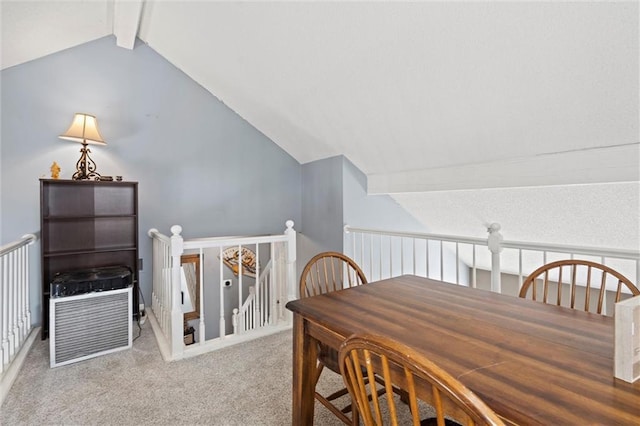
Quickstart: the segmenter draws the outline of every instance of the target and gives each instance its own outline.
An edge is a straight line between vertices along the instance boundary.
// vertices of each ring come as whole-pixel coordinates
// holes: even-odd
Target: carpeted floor
[[[278,425],[291,425],[291,356],[292,340],[290,331],[284,332],[189,359],[169,363],[162,360],[150,324],[146,322],[139,338],[134,341],[132,349],[53,369],[49,368],[49,341],[36,340],[26,362],[1,408],[0,425]],[[316,425],[342,425],[339,421],[320,404],[316,404]],[[319,387],[329,389],[342,385],[340,375],[324,374]]]
[[[131,349],[52,369],[49,366],[49,340],[35,342],[19,375],[1,407],[0,426],[35,425],[203,425],[282,426],[291,424],[292,342],[291,330],[177,362],[166,362],[162,359],[150,324],[146,322]],[[317,389],[325,395],[343,387],[342,377],[327,370],[322,375]],[[314,423],[321,426],[343,426],[341,422],[321,404],[316,403]],[[420,411],[432,415],[432,407],[424,406]],[[347,394],[340,403],[346,404],[350,402]],[[134,337],[140,331],[135,326]]]

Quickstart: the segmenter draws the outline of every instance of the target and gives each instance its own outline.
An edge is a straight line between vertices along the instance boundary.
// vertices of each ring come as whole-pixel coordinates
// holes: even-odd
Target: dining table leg
[[[294,314],[293,323],[293,382],[292,386],[293,390],[292,405],[292,425],[313,425],[315,384],[314,379],[316,369],[317,357],[317,345],[314,339],[305,332],[305,319],[298,314]]]

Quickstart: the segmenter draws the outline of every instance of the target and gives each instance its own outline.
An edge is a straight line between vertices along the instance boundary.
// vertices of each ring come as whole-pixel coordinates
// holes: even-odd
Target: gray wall
[[[342,159],[343,223],[354,227],[382,229],[407,232],[427,232],[426,228],[388,195],[367,195],[367,180],[366,175],[344,156]]]
[[[302,187],[303,193],[302,198],[303,234],[299,236],[299,271],[311,257],[319,252],[328,250],[344,252],[347,239],[343,231],[344,225],[360,227],[412,232],[426,232],[423,226],[410,215],[390,197],[385,195],[367,195],[367,176],[344,156],[337,156],[305,164],[302,167],[303,182]]]
[[[299,233],[298,267],[300,273],[308,260],[318,252],[327,251],[342,251],[343,202],[342,197],[343,192],[342,187],[342,157],[339,156],[303,164],[302,169],[302,212],[303,222],[302,227],[298,229]]]
[[[61,178],[69,179],[74,171],[80,148],[79,144],[57,138],[70,124],[75,112],[95,114],[107,146],[91,146],[92,156],[98,165],[98,172],[105,175],[122,175],[126,181],[139,181],[139,227],[140,255],[144,260],[144,269],[140,275],[144,298],[148,305],[151,299],[151,245],[146,233],[153,226],[168,235],[171,224],[181,224],[185,238],[223,235],[238,235],[282,233],[288,218],[301,223],[301,167],[299,163],[208,92],[146,45],[139,43],[133,51],[116,47],[114,37],[110,36],[30,62],[2,70],[0,171],[1,175],[0,193],[1,244],[9,243],[26,233],[39,232],[39,177],[50,177],[50,165],[54,160],[62,167]],[[40,279],[32,279],[31,307],[35,324],[40,322]],[[39,277],[39,246],[35,246],[32,276]]]

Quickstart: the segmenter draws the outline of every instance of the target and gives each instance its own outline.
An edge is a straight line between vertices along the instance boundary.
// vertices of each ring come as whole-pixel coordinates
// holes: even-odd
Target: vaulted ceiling
[[[635,248],[640,244],[638,220],[640,168],[639,117],[639,2],[456,2],[450,1],[400,2],[246,2],[119,0],[2,2],[2,69],[114,33],[119,46],[133,49],[136,36],[178,67],[302,163],[343,154],[367,175],[370,193],[388,193],[435,232],[482,234],[480,223],[499,221],[510,223],[519,239],[539,239],[539,230],[521,235],[516,226],[541,222],[535,226],[559,228],[546,237],[552,241]],[[588,200],[598,213],[557,209],[549,203],[585,201],[583,185],[588,185]],[[616,224],[586,235],[584,230],[566,231],[575,222],[612,221]],[[612,229],[622,229],[623,239],[610,238]],[[524,195],[532,195],[533,205]]]

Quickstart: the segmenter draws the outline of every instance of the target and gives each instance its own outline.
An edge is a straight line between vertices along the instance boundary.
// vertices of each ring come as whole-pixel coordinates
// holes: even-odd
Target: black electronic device
[[[50,297],[64,297],[96,292],[113,290],[126,288],[132,285],[132,273],[129,267],[123,266],[110,266],[58,273],[50,284]]]

